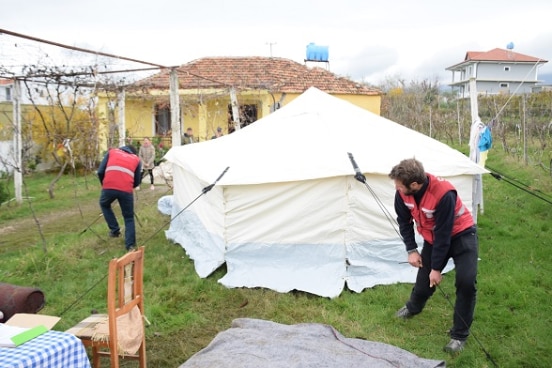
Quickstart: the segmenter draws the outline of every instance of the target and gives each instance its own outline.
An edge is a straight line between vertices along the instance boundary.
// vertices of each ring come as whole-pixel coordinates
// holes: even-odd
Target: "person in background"
[[[150,189],[153,190],[155,189],[154,183],[154,179],[153,170],[155,166],[155,149],[148,137],[144,138],[139,150],[139,157],[141,161],[142,167],[142,176],[141,174],[142,180],[145,175],[149,175],[150,179],[150,185],[151,183]],[[140,186],[135,189],[139,190]]]
[[[215,135],[213,135],[211,139],[215,139],[222,136],[223,135],[222,133],[222,129],[221,127],[217,127]]]
[[[134,212],[133,188],[138,187],[141,181],[141,161],[137,154],[137,149],[129,144],[123,147],[111,149],[107,152],[99,166],[97,172],[102,188],[99,204],[110,231],[109,237],[119,237],[121,234],[119,225],[111,205],[117,199],[124,219],[125,227],[125,248],[129,251],[136,249],[136,242]]]
[[[473,320],[476,301],[476,284],[478,253],[478,238],[475,224],[470,212],[462,202],[454,186],[446,180],[425,172],[423,164],[415,159],[405,159],[391,169],[389,176],[393,181],[396,189],[394,206],[396,211],[399,230],[405,244],[408,255],[408,263],[412,266],[418,268],[416,280],[407,303],[396,313],[397,317],[404,319],[414,316],[422,311],[426,303],[442,280],[442,271],[450,258],[454,259],[456,296],[452,328],[449,332],[451,340],[444,348],[445,352],[454,353],[463,350]],[[414,232],[414,222],[424,241],[421,254],[418,252]]]
[[[195,143],[196,141],[194,137],[193,130],[191,127],[187,127],[186,132],[185,131],[182,143],[183,145],[188,144]]]

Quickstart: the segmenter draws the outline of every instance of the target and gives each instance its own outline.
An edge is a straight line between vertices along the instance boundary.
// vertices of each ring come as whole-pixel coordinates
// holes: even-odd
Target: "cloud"
[[[397,50],[387,46],[374,46],[370,47],[364,47],[351,55],[342,55],[336,62],[340,74],[348,77],[354,80],[361,81],[365,81],[370,80],[377,76],[390,72],[393,65],[397,63],[399,56]]]
[[[157,0],[154,4],[123,0],[98,0],[85,11],[67,16],[65,11],[75,9],[74,0],[57,0],[50,2],[29,0],[14,3],[2,10],[2,28],[44,39],[168,66],[179,65],[207,56],[271,56],[283,57],[302,63],[306,55],[306,45],[311,42],[329,47],[330,70],[336,74],[375,84],[397,74],[406,79],[438,79],[444,85],[452,79],[446,68],[462,61],[467,51],[487,51],[497,47],[505,48],[508,42],[515,42],[515,51],[551,61],[540,68],[539,75],[552,72],[552,33],[549,20],[552,4],[549,0],[532,0],[531,5],[524,3],[506,3],[496,0],[465,0],[462,5],[453,8],[443,1],[431,0],[420,2],[397,0],[390,3],[378,3],[362,0],[349,0],[338,2],[331,0],[282,0],[270,6],[256,0],[241,0],[239,5],[225,0],[184,1],[170,0]],[[33,48],[29,47],[25,59],[31,61]],[[5,57],[6,48],[0,56]]]

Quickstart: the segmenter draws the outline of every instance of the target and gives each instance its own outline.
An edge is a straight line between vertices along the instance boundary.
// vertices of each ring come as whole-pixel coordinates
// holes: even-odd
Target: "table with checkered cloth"
[[[91,366],[84,346],[80,340],[73,335],[58,331],[49,331],[15,348],[0,348],[0,368],[37,368],[41,367],[56,368],[90,368]]]

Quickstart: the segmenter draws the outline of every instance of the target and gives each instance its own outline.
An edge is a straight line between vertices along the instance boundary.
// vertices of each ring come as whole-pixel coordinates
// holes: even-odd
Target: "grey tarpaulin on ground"
[[[399,367],[420,368],[439,368],[447,366],[444,361],[425,359],[392,345],[355,338],[346,338],[329,325],[310,323],[287,325],[256,319],[240,318],[233,321],[231,328],[218,334],[208,346],[194,355],[178,368],[203,368],[207,367],[244,368],[286,368],[295,367],[308,368],[335,367],[344,368],[349,367],[360,368],[364,367],[377,368]]]

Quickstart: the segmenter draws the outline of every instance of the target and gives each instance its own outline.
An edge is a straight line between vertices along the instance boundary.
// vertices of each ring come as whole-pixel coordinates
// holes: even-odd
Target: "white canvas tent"
[[[354,179],[354,172],[347,153],[351,152],[377,197],[394,216],[393,203],[394,185],[387,175],[393,166],[405,158],[417,157],[429,172],[448,178],[457,188],[467,207],[471,209],[472,177],[486,171],[457,151],[437,141],[314,88],[311,88],[283,108],[232,134],[211,141],[171,148],[165,157],[172,165],[174,185],[171,225],[165,236],[183,247],[194,262],[199,277],[206,277],[226,262],[227,274],[218,281],[228,287],[266,287],[283,293],[296,289],[327,297],[338,297],[345,285],[356,293],[374,285],[415,281],[415,269],[399,262],[407,260],[404,247],[395,229],[384,215],[375,198],[365,185]],[[202,189],[214,181],[228,167],[228,171],[212,190],[193,202],[202,193]]]

